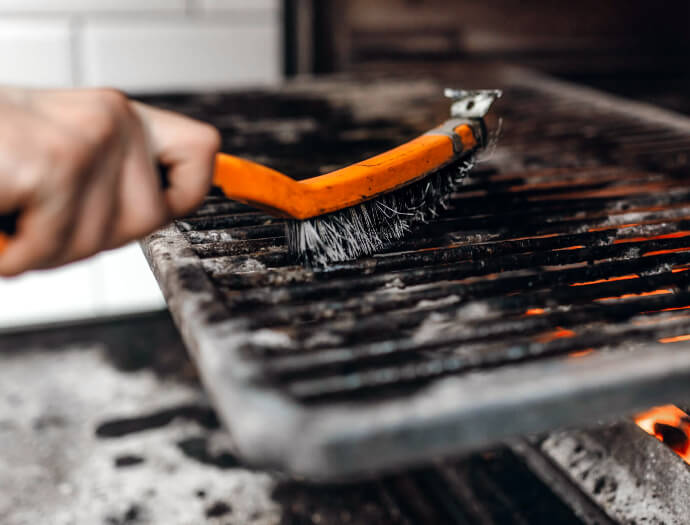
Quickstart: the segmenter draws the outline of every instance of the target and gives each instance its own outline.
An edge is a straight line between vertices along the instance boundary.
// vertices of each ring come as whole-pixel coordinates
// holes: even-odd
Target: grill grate
[[[319,270],[296,266],[287,256],[282,222],[212,195],[195,215],[146,241],[146,250],[178,322],[243,452],[251,459],[308,475],[331,477],[423,459],[437,453],[466,449],[518,432],[535,431],[606,414],[610,416],[678,396],[690,374],[690,356],[682,342],[690,332],[690,190],[684,178],[690,142],[690,121],[678,116],[513,70],[495,73],[489,85],[504,88],[505,96],[498,108],[504,124],[499,146],[451,199],[449,210],[385,253]],[[440,114],[421,110],[438,87],[431,82],[411,83],[385,118],[366,109],[384,106],[393,84],[384,82],[337,84],[322,81],[262,95],[274,111],[253,115],[254,106],[237,102],[250,95],[230,95],[190,100],[168,100],[168,104],[203,117],[214,107],[213,120],[241,153],[303,177],[314,167],[324,170],[399,143],[432,124]],[[396,121],[393,109],[409,117]],[[245,123],[256,117],[252,130]]]

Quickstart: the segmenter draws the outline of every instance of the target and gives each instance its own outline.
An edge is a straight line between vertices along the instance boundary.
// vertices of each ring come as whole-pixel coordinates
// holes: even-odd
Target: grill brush
[[[472,91],[445,89],[445,95],[453,100],[450,119],[439,126],[402,145],[371,158],[321,176],[298,181],[268,167],[227,154],[217,154],[213,182],[231,199],[262,209],[274,216],[287,218],[287,241],[290,254],[303,263],[321,266],[378,252],[401,238],[417,223],[422,223],[435,216],[439,207],[444,207],[447,199],[475,164],[476,153],[486,145],[486,130],[483,118],[496,98],[501,96],[500,90],[480,90]],[[0,252],[14,230],[15,217],[0,217]]]
[[[445,89],[445,95],[453,100],[450,119],[421,136],[395,148],[371,158],[321,176],[299,181],[262,165],[225,154],[218,154],[214,182],[229,198],[260,208],[275,216],[288,218],[287,241],[290,254],[302,262],[321,266],[378,252],[404,236],[414,224],[424,222],[437,215],[437,208],[445,206],[446,200],[474,165],[477,151],[486,145],[486,130],[483,119],[495,99],[501,96],[500,90],[482,90],[472,91]]]

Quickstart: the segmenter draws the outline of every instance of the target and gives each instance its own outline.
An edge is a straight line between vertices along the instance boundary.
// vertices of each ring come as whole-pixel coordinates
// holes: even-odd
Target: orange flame
[[[512,238],[509,240],[514,241],[530,240],[535,239],[543,239],[556,237],[560,235],[559,233],[552,233],[548,234],[543,234],[539,235],[522,237],[516,238]]]
[[[690,417],[681,409],[673,405],[667,405],[665,406],[655,407],[647,411],[637,415],[634,419],[635,423],[646,432],[668,445],[671,449],[684,459],[688,463],[690,463]]]
[[[684,334],[684,335],[662,338],[658,340],[659,343],[663,343],[663,344],[679,342],[686,341],[690,340],[690,334]]]
[[[541,315],[545,313],[545,310],[542,308],[529,308],[531,309],[526,310],[525,314],[526,316],[537,315]]]

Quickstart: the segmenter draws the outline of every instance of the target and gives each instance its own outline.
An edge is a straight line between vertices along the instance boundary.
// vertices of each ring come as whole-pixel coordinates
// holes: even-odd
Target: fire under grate
[[[690,140],[690,119],[516,70],[502,70],[459,80],[463,86],[502,88],[506,92],[495,111],[504,120],[498,149],[472,172],[466,184],[451,200],[451,208],[386,253],[318,270],[298,266],[287,257],[282,222],[214,195],[192,216],[148,238],[143,245],[173,314],[241,454],[254,463],[314,478],[333,479],[425,461],[436,456],[472,450],[508,437],[620,416],[648,406],[687,399],[690,372],[690,187],[685,180]],[[292,84],[280,91],[169,98],[158,102],[211,121],[222,130],[227,150],[268,164],[302,178],[398,144],[442,120],[447,106],[440,96],[442,84],[429,81],[408,82],[323,80]]]

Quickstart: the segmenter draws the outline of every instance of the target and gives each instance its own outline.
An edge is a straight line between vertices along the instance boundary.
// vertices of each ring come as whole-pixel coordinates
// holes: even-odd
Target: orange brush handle
[[[274,215],[302,220],[332,212],[361,203],[416,181],[477,147],[480,142],[479,131],[471,124],[464,121],[451,120],[430,132],[393,149],[369,159],[330,173],[302,181],[298,181],[265,166],[222,153],[217,156],[213,183],[222,189],[227,197],[265,210]]]

